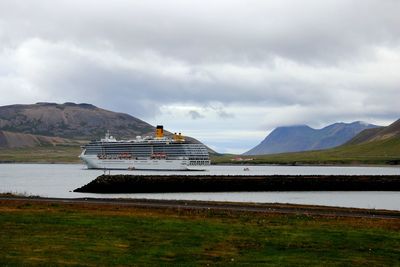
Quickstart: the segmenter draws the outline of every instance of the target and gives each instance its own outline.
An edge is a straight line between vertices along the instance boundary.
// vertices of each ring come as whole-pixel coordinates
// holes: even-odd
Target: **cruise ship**
[[[187,142],[181,133],[175,134],[172,139],[164,136],[163,126],[156,126],[156,132],[154,137],[143,137],[138,136],[132,140],[117,140],[107,132],[105,138],[97,141],[93,141],[82,147],[82,152],[79,157],[87,166],[90,169],[100,169],[139,170],[206,170],[210,163],[209,153],[205,145],[201,144],[196,144]]]

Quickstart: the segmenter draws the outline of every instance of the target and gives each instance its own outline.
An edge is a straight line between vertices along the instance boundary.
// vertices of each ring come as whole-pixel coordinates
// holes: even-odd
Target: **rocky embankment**
[[[101,175],[86,185],[74,190],[74,192],[105,193],[150,193],[173,192],[228,192],[251,191],[400,191],[400,176],[323,176],[319,175],[313,176],[274,175],[262,176],[192,176],[176,175],[166,176],[114,175]]]

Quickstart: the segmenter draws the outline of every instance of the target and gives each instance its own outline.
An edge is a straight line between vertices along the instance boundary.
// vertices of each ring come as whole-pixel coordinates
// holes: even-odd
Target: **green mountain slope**
[[[384,140],[392,138],[399,137],[400,135],[400,119],[390,125],[386,127],[381,127],[373,129],[369,129],[362,132],[346,144],[350,144],[348,145],[354,144],[354,145],[366,143],[375,141]]]
[[[240,163],[277,164],[286,164],[290,165],[303,164],[400,164],[400,119],[389,126],[376,129],[371,129],[365,130],[344,145],[335,148],[324,150],[290,153],[286,153],[270,155],[241,157],[244,160],[231,160],[235,158],[231,155],[227,155],[220,157],[214,157],[214,163]]]
[[[361,132],[356,136],[347,142],[346,145],[357,144],[359,144],[370,141],[376,134],[384,128],[385,127],[379,127],[377,128],[367,129]]]

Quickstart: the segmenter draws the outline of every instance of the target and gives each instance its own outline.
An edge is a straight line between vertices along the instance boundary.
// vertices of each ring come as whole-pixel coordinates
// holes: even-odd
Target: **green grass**
[[[105,266],[122,265],[155,265],[178,264],[188,266],[203,266],[209,264],[230,264],[307,266],[311,265],[336,266],[354,266],[377,265],[398,266],[400,262],[400,226],[398,220],[317,218],[302,216],[265,215],[255,214],[237,213],[133,209],[125,207],[68,205],[27,203],[23,204],[6,204],[2,202],[0,208],[0,264],[12,266],[29,265],[101,265]]]
[[[79,159],[78,157],[81,150],[79,145],[59,145],[55,146],[40,146],[29,148],[17,148],[9,149],[0,148],[0,162],[17,162],[19,163],[24,162],[47,163],[78,163]]]
[[[212,157],[212,162],[215,164],[229,163],[236,164],[250,163],[251,164],[286,164],[290,165],[301,164],[400,164],[400,138],[392,138],[389,139],[377,141],[356,145],[348,145],[326,150],[289,153],[255,156],[244,156],[241,158],[253,158],[253,160],[245,162],[241,161],[230,161],[235,156],[231,155],[216,156]]]

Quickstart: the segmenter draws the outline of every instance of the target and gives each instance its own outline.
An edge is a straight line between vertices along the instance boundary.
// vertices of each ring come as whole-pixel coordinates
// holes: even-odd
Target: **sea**
[[[328,192],[318,191],[274,192],[237,192],[193,193],[171,193],[109,194],[75,193],[73,190],[87,184],[98,176],[104,174],[104,170],[88,170],[85,165],[79,164],[0,164],[0,193],[10,193],[33,196],[64,198],[121,198],[144,199],[189,200],[220,201],[258,203],[285,203],[345,207],[393,210],[400,210],[400,191],[368,191],[364,192],[356,191],[332,191]],[[288,175],[400,175],[400,167],[342,166],[274,166],[268,165],[246,166],[247,170],[242,166],[236,165],[232,166],[216,165],[205,171],[181,171],[177,172],[165,171],[121,171],[113,170],[105,172],[112,174],[159,175]]]

